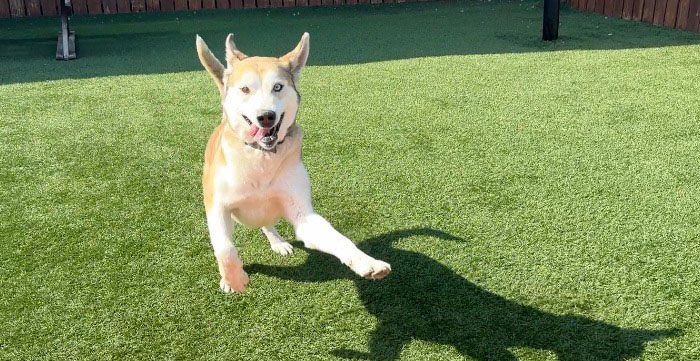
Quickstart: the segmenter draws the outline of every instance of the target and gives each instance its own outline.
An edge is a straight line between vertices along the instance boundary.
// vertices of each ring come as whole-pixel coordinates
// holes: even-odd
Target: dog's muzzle
[[[242,114],[243,119],[248,123],[251,128],[249,133],[256,141],[256,143],[245,143],[254,148],[266,151],[274,151],[277,144],[278,134],[284,119],[285,113],[282,113],[276,126],[269,128],[261,128],[254,124],[249,118]]]

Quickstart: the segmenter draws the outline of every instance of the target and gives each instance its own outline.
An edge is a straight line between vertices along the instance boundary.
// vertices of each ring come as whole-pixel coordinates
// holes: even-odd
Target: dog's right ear
[[[196,39],[196,43],[197,53],[201,63],[215,81],[221,95],[223,96],[224,92],[224,86],[223,82],[224,72],[224,68],[220,61],[215,57],[201,37],[197,34]]]

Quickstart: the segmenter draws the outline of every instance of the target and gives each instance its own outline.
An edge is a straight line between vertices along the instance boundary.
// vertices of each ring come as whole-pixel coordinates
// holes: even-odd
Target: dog
[[[302,163],[301,154],[303,132],[295,120],[301,97],[296,86],[309,54],[309,33],[304,33],[296,47],[283,57],[248,57],[235,46],[233,33],[226,38],[226,67],[215,57],[201,37],[196,36],[196,46],[198,57],[218,88],[223,109],[222,123],[212,132],[206,147],[202,179],[203,195],[209,234],[221,277],[220,288],[227,293],[245,291],[249,280],[232,240],[233,222],[252,227],[261,228],[274,252],[284,255],[292,253],[292,246],[281,237],[274,227],[282,217],[293,225],[297,238],[303,242],[305,247],[333,255],[358,275],[370,279],[382,279],[392,271],[388,263],[373,258],[358,249],[354,243],[333,228],[331,224],[313,210],[311,202],[310,179]]]

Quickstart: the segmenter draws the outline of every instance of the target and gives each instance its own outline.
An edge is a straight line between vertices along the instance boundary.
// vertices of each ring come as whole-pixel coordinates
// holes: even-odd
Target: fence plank
[[[103,8],[103,13],[106,14],[112,14],[117,13],[117,0],[103,0],[102,4]]]
[[[215,0],[203,0],[202,3],[202,8],[207,9],[212,9],[216,8],[215,4]]]
[[[579,0],[578,10],[586,10],[587,8],[587,0]]]
[[[587,0],[586,4],[586,8],[584,8],[588,11],[595,11],[595,8],[597,0]]]
[[[383,3],[395,3],[395,0],[383,0]]]
[[[231,8],[238,9],[244,8],[243,7],[243,0],[230,0],[230,4]]]
[[[255,0],[243,0],[243,8],[255,8]]]
[[[327,5],[325,6],[332,5],[333,5],[333,0],[322,0],[322,5]]]
[[[160,11],[160,0],[146,0],[146,3],[147,11],[153,12],[157,12]]]
[[[622,0],[613,0],[614,2],[613,9],[613,13],[612,15],[616,17],[622,17],[622,13],[624,4],[624,1]]]
[[[357,4],[357,0],[346,0],[346,4],[349,5],[355,5]]]
[[[283,7],[284,5],[283,0],[270,0],[270,5],[272,8],[276,8]]]
[[[257,0],[257,8],[269,8],[270,6],[270,0]]]
[[[216,7],[219,9],[225,9],[230,8],[230,5],[229,0],[216,0]]]
[[[85,0],[72,0],[71,3],[72,3],[73,11],[75,14],[80,15],[86,14],[88,13],[87,8],[87,1]]]
[[[634,5],[634,0],[624,0],[624,2],[622,16],[624,19],[631,20],[632,18],[633,9]]]
[[[604,13],[605,5],[605,0],[596,0],[595,2],[595,6],[594,11],[598,13],[603,14]]]
[[[690,5],[690,0],[680,0],[676,20],[676,28],[685,29],[687,25]]]
[[[317,6],[321,5],[321,0],[309,0],[309,6]]]
[[[656,0],[655,8],[654,13],[653,19],[653,23],[657,25],[662,25],[663,23],[663,19],[665,15],[667,3],[667,0]]]
[[[570,5],[571,8],[577,9],[578,7],[578,5],[579,1],[577,0],[571,0],[569,1],[568,1]]]
[[[676,15],[678,10],[678,6],[679,0],[668,0],[665,12],[664,18],[663,25],[667,27],[675,27]]]
[[[657,0],[644,0],[644,7],[642,15],[642,21],[650,23],[653,21],[655,2]]]
[[[202,1],[200,0],[188,0],[188,8],[191,10],[197,10],[201,9],[202,5]]]
[[[634,0],[634,4],[632,16],[632,19],[636,21],[641,21],[643,10],[644,0]]]
[[[690,5],[689,9],[688,22],[686,29],[692,31],[696,32],[700,31],[700,0],[690,0]]]
[[[25,0],[25,4],[26,14],[28,16],[40,16],[41,14],[41,4],[39,0]]]
[[[186,10],[187,8],[187,0],[174,0],[174,7],[176,11],[182,10]]]
[[[129,0],[117,0],[117,12],[120,13],[129,13],[131,12],[131,8]]]
[[[172,0],[160,0],[160,10],[163,11],[173,11],[174,9],[174,1]]]
[[[286,7],[292,7],[296,6],[295,1],[296,0],[283,0],[283,6]]]
[[[131,11],[134,12],[142,12],[146,10],[145,0],[131,0]]]
[[[41,0],[41,10],[43,15],[53,16],[54,15],[58,15],[58,1],[56,0]]]
[[[604,8],[603,13],[605,16],[612,16],[613,14],[613,2],[616,0],[605,0],[604,4]]]
[[[10,12],[12,17],[22,17],[26,15],[25,8],[25,4],[23,0],[9,0],[9,4]]]
[[[0,0],[0,18],[9,18],[10,16],[10,11],[9,2],[7,1]]]
[[[102,5],[101,0],[87,0],[87,5],[88,13],[93,15],[96,14],[102,14]]]

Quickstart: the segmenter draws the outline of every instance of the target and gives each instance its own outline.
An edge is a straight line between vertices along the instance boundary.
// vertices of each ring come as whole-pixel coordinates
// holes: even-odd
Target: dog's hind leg
[[[236,248],[233,244],[231,236],[233,228],[231,213],[222,207],[207,207],[207,221],[211,242],[217,261],[220,274],[221,275],[220,286],[223,291],[227,293],[232,292],[244,292],[248,281],[248,276],[244,270]]]
[[[262,230],[269,242],[272,250],[277,253],[284,256],[291,254],[293,249],[292,245],[284,240],[278,232],[274,226],[263,226]]]

